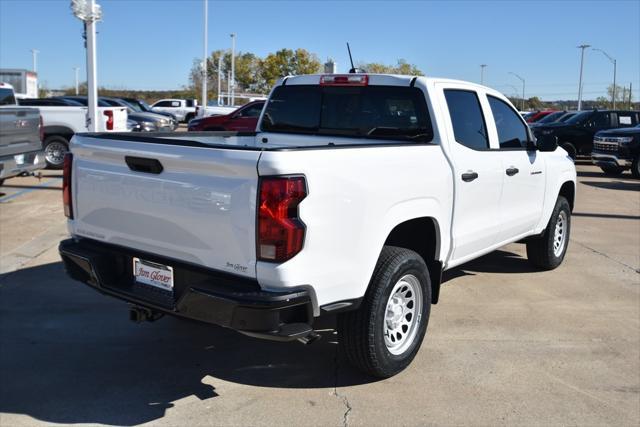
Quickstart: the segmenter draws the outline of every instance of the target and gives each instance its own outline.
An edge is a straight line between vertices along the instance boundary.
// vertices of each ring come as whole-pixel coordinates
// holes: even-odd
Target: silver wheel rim
[[[394,285],[386,305],[383,331],[385,344],[388,350],[391,354],[398,355],[404,353],[413,342],[418,332],[421,318],[423,299],[422,288],[418,279],[413,275],[408,274],[404,276]]]
[[[562,254],[565,246],[567,234],[568,219],[566,214],[564,211],[560,211],[556,222],[554,232],[553,247],[554,255],[559,258]]]
[[[60,142],[52,142],[46,145],[45,154],[46,160],[50,163],[55,165],[59,165],[63,163],[64,159],[67,149],[66,145]]]

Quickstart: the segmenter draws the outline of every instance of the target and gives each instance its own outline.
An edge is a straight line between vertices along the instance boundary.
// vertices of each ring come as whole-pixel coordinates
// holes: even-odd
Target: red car
[[[534,123],[548,115],[555,112],[557,110],[547,110],[543,111],[539,111],[534,113],[527,117],[526,121],[529,123]]]
[[[266,101],[255,101],[246,104],[236,110],[232,114],[213,116],[191,120],[188,126],[188,131],[254,131],[257,125],[258,119]]]

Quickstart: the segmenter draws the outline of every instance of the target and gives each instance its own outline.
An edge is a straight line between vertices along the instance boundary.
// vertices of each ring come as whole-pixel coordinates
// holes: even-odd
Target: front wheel
[[[631,171],[634,178],[639,179],[640,179],[640,153],[634,160],[632,164]]]
[[[61,136],[54,135],[46,138],[44,142],[44,148],[45,158],[48,168],[53,169],[62,169],[64,158],[69,149],[67,139]]]
[[[612,176],[616,176],[621,175],[624,171],[625,169],[621,167],[617,166],[601,166],[601,168],[605,175]]]
[[[559,196],[549,222],[544,232],[541,236],[528,239],[526,245],[528,261],[535,266],[543,270],[551,270],[556,268],[562,263],[568,247],[570,235],[571,221],[571,211],[570,206],[566,198]]]
[[[577,157],[577,150],[573,144],[566,142],[560,144],[561,148],[563,148],[567,152],[571,159],[575,162],[575,161]]]
[[[379,258],[372,278],[362,303],[358,310],[338,315],[337,325],[339,341],[342,351],[353,366],[370,375],[383,378],[391,377],[406,368],[417,354],[427,329],[431,304],[431,287],[427,265],[416,252],[399,247],[385,246]]]

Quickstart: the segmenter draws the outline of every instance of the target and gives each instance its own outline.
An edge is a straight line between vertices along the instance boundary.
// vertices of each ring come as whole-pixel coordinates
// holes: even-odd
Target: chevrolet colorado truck
[[[597,132],[593,140],[592,162],[601,168],[605,174],[614,176],[622,174],[626,170],[630,169],[634,178],[640,179],[640,124],[634,127],[628,127]]]
[[[133,303],[130,314],[133,320],[153,320],[166,313],[231,328],[248,335],[273,340],[315,341],[314,318],[336,314],[339,342],[350,363],[373,376],[390,377],[405,368],[415,356],[425,336],[432,306],[439,300],[442,273],[512,242],[525,241],[529,260],[540,269],[556,269],[567,252],[576,187],[576,167],[554,137],[534,139],[524,120],[501,93],[476,84],[436,78],[367,74],[286,76],[274,86],[254,133],[198,132],[179,134],[76,134],[64,166],[63,199],[71,238],[61,242],[59,250],[69,275],[103,293]]]
[[[9,84],[0,82],[0,186],[4,183],[5,179],[20,175],[29,174],[46,166],[42,148],[42,119],[37,108],[18,107],[13,87]]]

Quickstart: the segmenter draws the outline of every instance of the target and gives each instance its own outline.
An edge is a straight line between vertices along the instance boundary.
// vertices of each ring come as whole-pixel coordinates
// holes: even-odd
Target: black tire
[[[632,164],[631,171],[632,174],[634,178],[639,179],[640,179],[640,153],[634,160]]]
[[[185,123],[187,123],[188,125],[189,121],[191,121],[195,116],[195,114],[193,113],[188,113],[185,117]]]
[[[560,143],[560,147],[564,149],[569,155],[574,162],[576,162],[575,161],[577,157],[577,151],[576,147],[572,144],[567,142],[562,142],[564,143]]]
[[[45,138],[43,145],[47,167],[50,169],[62,169],[64,160],[64,156],[69,150],[69,141],[64,137],[57,135],[53,135]]]
[[[431,286],[427,264],[416,252],[404,248],[385,246],[381,253],[365,296],[358,310],[338,315],[337,326],[340,349],[352,366],[370,375],[383,378],[391,377],[406,368],[417,354],[427,329],[431,305]],[[420,311],[420,317],[410,317],[410,313],[403,310],[399,312],[397,321],[404,321],[408,319],[412,326],[408,326],[406,331],[400,326],[407,339],[396,350],[400,352],[394,355],[386,343],[391,339],[396,340],[395,335],[384,334],[385,327],[390,327],[392,320],[386,320],[387,307],[393,290],[403,291],[403,283],[400,279],[412,280],[414,286],[421,291],[422,298],[421,305],[417,301],[420,295],[415,295],[416,301],[413,305],[413,311]],[[402,295],[410,298],[409,292]],[[407,304],[408,310],[412,309]],[[411,323],[412,318],[415,323]]]
[[[205,128],[204,131],[225,131],[225,129],[221,127],[207,127],[209,128]]]
[[[570,238],[571,222],[571,211],[570,206],[566,198],[559,196],[548,224],[543,234],[540,236],[528,239],[526,245],[528,259],[531,264],[543,270],[551,270],[557,268],[562,262],[568,248]],[[562,233],[564,233],[564,238],[561,250],[556,250],[555,243],[557,238],[556,229],[560,215],[564,215],[564,223],[562,226]]]
[[[603,166],[599,167],[601,168],[605,175],[612,176],[617,176],[621,175],[624,171],[625,169],[621,167],[617,166]]]
[[[0,179],[0,185],[1,187],[4,183],[5,179]]]

